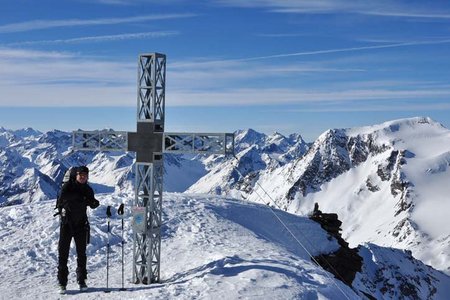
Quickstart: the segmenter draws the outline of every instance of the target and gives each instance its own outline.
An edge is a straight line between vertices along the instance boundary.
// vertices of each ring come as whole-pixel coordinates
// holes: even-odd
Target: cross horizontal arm
[[[176,153],[181,154],[185,153],[206,154],[234,154],[234,133],[162,133],[162,153]],[[114,131],[110,130],[94,131],[83,131],[79,130],[73,132],[73,150],[90,151],[129,151],[128,138],[130,133],[123,131]]]
[[[215,154],[234,154],[234,133],[163,133],[163,146],[162,153],[192,153]]]
[[[105,130],[99,131],[83,131],[79,130],[73,132],[73,150],[96,151],[127,151],[128,145],[128,132],[120,131]]]

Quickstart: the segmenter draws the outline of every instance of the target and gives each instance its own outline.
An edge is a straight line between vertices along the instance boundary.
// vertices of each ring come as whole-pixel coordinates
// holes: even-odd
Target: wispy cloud
[[[368,71],[362,68],[347,66],[337,66],[332,63],[314,62],[303,62],[299,63],[285,62],[275,62],[271,63],[256,61],[213,60],[209,61],[200,59],[190,61],[174,62],[168,65],[168,74],[170,74],[170,79],[172,88],[181,89],[221,89],[231,86],[255,86],[256,83],[267,85],[267,81],[272,85],[276,85],[275,80],[288,80],[294,78],[298,81],[302,77],[321,74],[352,73],[363,73]]]
[[[187,13],[183,14],[161,14],[137,16],[122,18],[110,18],[88,19],[76,19],[54,20],[36,20],[24,22],[14,23],[3,25],[0,26],[0,33],[6,33],[21,32],[53,28],[68,27],[83,26],[104,25],[108,25],[128,23],[133,23],[149,21],[170,19],[187,18],[197,16],[194,14]]]
[[[4,60],[2,61],[5,62],[5,60],[18,59],[23,59],[25,58],[34,60],[39,59],[60,59],[73,57],[73,54],[64,52],[50,51],[28,50],[10,48],[4,47],[0,47],[0,60]],[[4,65],[0,69],[5,69],[8,67]]]
[[[413,12],[391,11],[369,11],[364,14],[377,16],[392,17],[398,17],[417,18],[438,19],[450,19],[450,14],[425,13]]]
[[[123,34],[109,35],[95,36],[85,37],[66,39],[46,40],[34,41],[27,41],[7,44],[7,46],[29,45],[50,44],[88,43],[95,42],[107,42],[128,40],[135,39],[139,39],[158,38],[172,36],[180,34],[178,31],[161,31],[159,32],[147,32],[139,33]]]
[[[320,113],[325,112],[384,112],[400,111],[402,112],[409,111],[407,112],[414,111],[422,112],[425,111],[437,111],[450,110],[450,103],[412,103],[409,102],[405,103],[398,103],[386,105],[385,103],[373,104],[355,103],[357,104],[344,106],[340,105],[333,105],[335,106],[327,105],[326,107],[304,108],[289,109],[283,110],[279,110],[279,112],[290,112],[294,113],[303,112],[308,112],[312,113],[316,112]]]
[[[74,86],[93,85],[103,86],[106,85],[122,85],[133,82],[136,79],[132,76],[125,76],[129,73],[135,72],[136,68],[133,63],[125,64],[127,63],[113,62],[100,58],[78,56],[76,54],[64,52],[51,52],[5,48],[0,48],[0,83],[2,86],[0,99],[4,99],[9,96],[3,90],[5,86],[14,86],[24,90],[26,86],[35,85],[43,85],[50,89],[53,86],[62,83],[73,83]]]
[[[197,61],[168,64],[168,79],[171,87],[166,92],[168,106],[214,106],[239,105],[258,106],[262,105],[273,106],[307,104],[317,111],[328,105],[348,111],[362,103],[368,103],[373,106],[362,106],[368,110],[376,110],[383,107],[400,106],[400,102],[408,101],[425,108],[429,106],[425,98],[435,105],[450,97],[450,86],[439,82],[402,81],[399,77],[395,82],[385,81],[368,81],[357,84],[353,81],[334,84],[327,82],[312,86],[301,87],[296,84],[281,87],[272,80],[277,76],[294,76],[298,81],[298,75],[303,73],[308,74],[315,72],[365,72],[359,69],[331,67],[324,63],[290,64],[227,61],[211,61],[199,66]],[[69,53],[31,51],[0,48],[0,106],[134,106],[136,94],[136,68],[134,60],[127,63],[122,63],[108,59],[85,57]],[[256,78],[270,83],[270,85],[251,87],[251,80]],[[248,85],[241,83],[248,80]]]
[[[97,2],[105,4],[118,5],[128,5],[137,1],[123,0],[97,0]]]
[[[266,88],[264,89],[238,89],[230,91],[211,92],[173,91],[168,91],[166,94],[171,96],[171,105],[199,106],[242,105],[285,105],[306,103],[311,104],[330,103],[348,105],[356,102],[381,101],[382,105],[387,105],[386,101],[390,101],[389,105],[395,103],[391,101],[408,99],[418,101],[422,101],[426,99],[436,98],[445,99],[450,96],[450,88],[438,90],[434,89],[425,90],[421,89],[395,90],[380,89],[352,90],[309,91],[309,90],[291,88],[287,89],[283,89]]]
[[[257,36],[261,37],[278,38],[292,37],[307,36],[307,34],[293,33],[259,33],[261,34],[257,34]]]
[[[145,3],[150,4],[168,5],[177,4],[188,2],[188,0],[166,0],[162,1],[154,0],[91,0],[102,4],[113,5],[133,5]]]
[[[304,56],[325,54],[329,54],[347,52],[354,52],[370,50],[392,48],[407,47],[424,45],[428,45],[445,44],[450,43],[450,39],[442,39],[440,40],[418,41],[405,42],[390,44],[378,45],[374,45],[358,47],[341,48],[321,50],[287,53],[277,54],[264,56],[250,57],[238,59],[222,60],[225,61],[237,61],[235,62],[243,61],[264,60],[268,59],[281,58],[293,57],[298,56]]]
[[[338,0],[309,0],[297,1],[275,0],[255,0],[251,1],[241,0],[216,0],[216,3],[228,6],[266,8],[271,11],[281,13],[318,14],[328,14],[345,13],[386,17],[409,18],[442,19],[446,19],[450,18],[450,12],[441,11],[437,3],[429,3],[425,6],[419,1],[414,3],[414,1],[403,2],[401,1],[386,1],[382,0],[374,1],[360,1]]]
[[[133,60],[128,63],[123,63],[100,57],[89,57],[67,52],[50,52],[8,48],[0,48],[0,85],[17,86],[46,85],[49,90],[53,85],[70,84],[81,88],[86,85],[127,85],[134,86],[136,67]],[[281,63],[271,64],[255,62],[213,61],[194,61],[171,62],[167,68],[172,89],[222,89],[227,86],[242,85],[244,81],[251,85],[251,80],[269,80],[321,73],[353,73],[366,72],[360,68],[341,67],[317,63],[285,64]]]
[[[443,38],[445,39],[418,41],[414,41],[376,45],[372,45],[359,47],[339,48],[319,50],[285,53],[240,58],[220,59],[209,59],[199,60],[195,62],[190,62],[193,68],[199,68],[208,66],[211,67],[221,67],[226,64],[235,63],[237,66],[239,63],[246,62],[283,58],[302,56],[325,55],[329,54],[354,52],[362,52],[381,49],[398,48],[403,48],[429,45],[450,44],[450,38]],[[178,64],[173,65],[177,66]]]

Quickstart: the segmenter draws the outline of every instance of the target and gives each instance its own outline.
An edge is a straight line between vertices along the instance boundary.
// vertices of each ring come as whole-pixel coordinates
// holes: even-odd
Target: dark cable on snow
[[[283,226],[300,246],[301,246],[313,261],[319,266],[321,265],[318,262],[307,249],[293,233],[288,227],[275,212],[270,205],[266,205],[262,196],[254,190],[257,195],[269,209],[276,218]],[[278,209],[282,210],[281,208],[274,200],[257,181],[254,182],[258,185],[274,204]],[[341,292],[347,299],[350,299],[348,295],[341,289],[331,277],[325,269],[326,275]],[[341,279],[344,282],[341,275],[334,269],[328,261],[324,257],[324,260],[328,265]],[[244,179],[246,177],[232,164],[234,170],[236,170],[239,175]],[[232,156],[238,161],[237,157],[234,155]],[[304,235],[305,240],[308,241],[312,245]]]
[[[335,272],[342,282],[346,282],[343,278],[335,268],[330,264],[326,258],[321,255],[320,255],[331,270]],[[272,202],[278,209],[284,211],[258,182],[255,182],[260,188],[269,198]],[[318,252],[313,243],[310,242],[307,237],[303,235],[304,239],[308,242],[311,247],[312,248]],[[258,197],[262,200],[264,200],[262,196],[255,189],[254,191]],[[305,249],[310,256],[314,261],[316,264],[320,265],[310,253]],[[237,170],[239,174],[239,175],[243,177],[243,175]]]

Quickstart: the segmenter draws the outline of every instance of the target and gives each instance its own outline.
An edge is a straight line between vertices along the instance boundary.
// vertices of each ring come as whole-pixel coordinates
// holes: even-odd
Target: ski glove
[[[98,207],[100,204],[98,200],[94,199],[93,199],[90,204],[89,203],[90,208],[94,209]]]

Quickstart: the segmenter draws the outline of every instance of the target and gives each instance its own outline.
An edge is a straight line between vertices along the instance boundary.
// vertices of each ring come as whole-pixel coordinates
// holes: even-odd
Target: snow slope
[[[120,220],[114,215],[112,222],[112,245],[110,285],[114,289],[111,294],[104,294],[106,271],[105,246],[107,242],[105,204],[112,204],[117,208],[120,199],[113,199],[108,195],[99,195],[102,206],[90,212],[92,232],[92,241],[88,248],[88,283],[92,287],[89,293],[80,294],[76,292],[75,275],[76,261],[73,244],[70,257],[68,293],[78,299],[146,299],[150,298],[163,299],[236,299],[241,298],[264,299],[347,299],[343,293],[352,299],[358,299],[352,290],[313,263],[306,254],[278,222],[266,207],[224,198],[176,194],[166,194],[164,205],[164,222],[162,246],[162,283],[148,286],[130,284],[132,243],[128,218],[126,223],[126,285],[129,291],[119,292],[121,274],[120,255]],[[57,218],[52,217],[53,200],[17,205],[0,209],[0,299],[57,299],[56,282],[58,223]],[[314,243],[316,247],[308,249],[315,255],[332,251],[338,247],[336,241],[327,239],[327,234],[314,221],[280,212],[276,212],[302,240]]]

